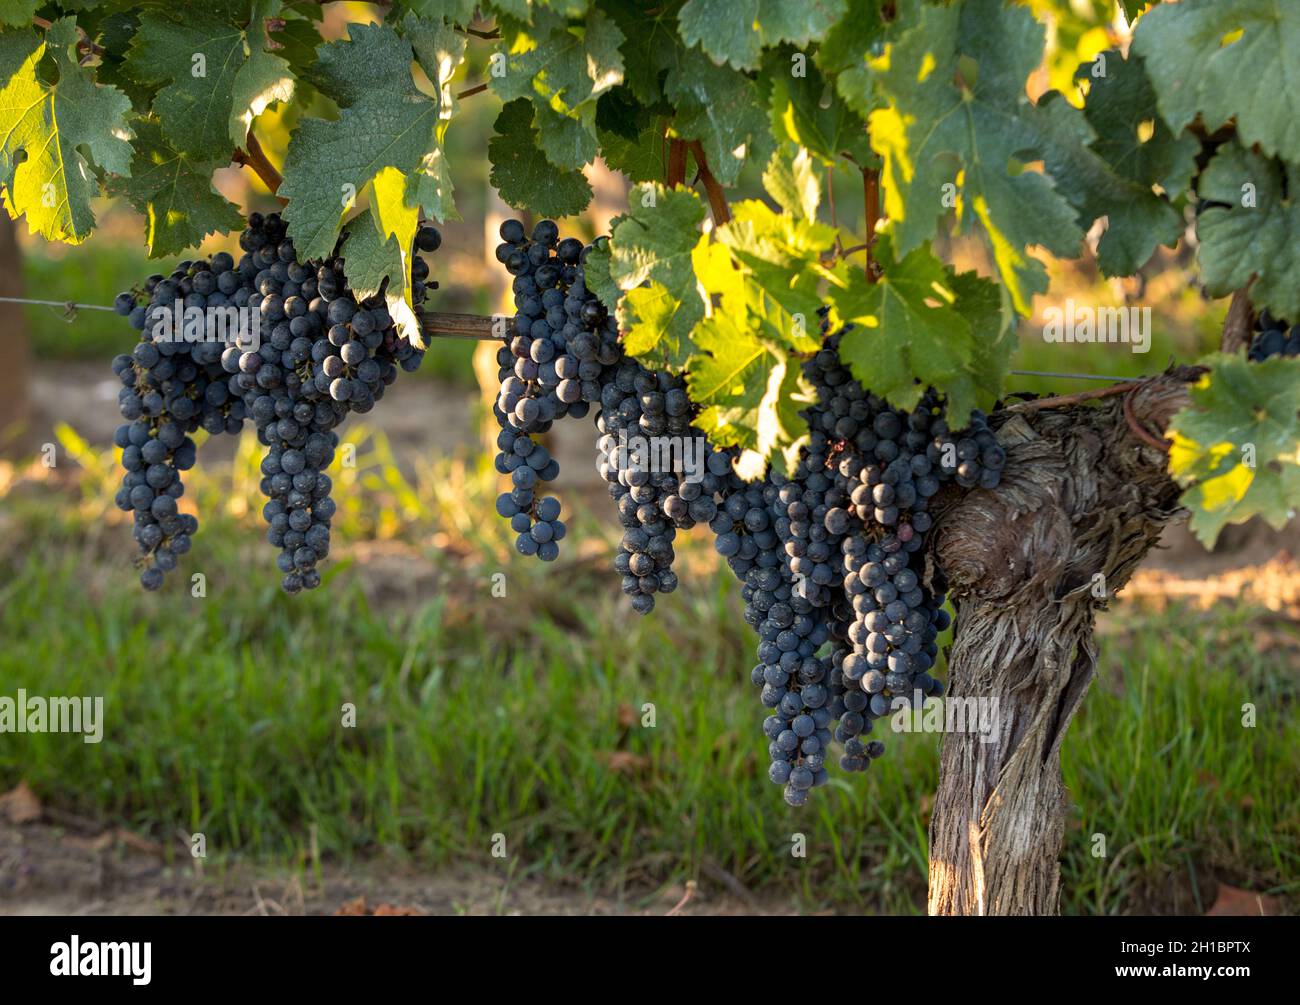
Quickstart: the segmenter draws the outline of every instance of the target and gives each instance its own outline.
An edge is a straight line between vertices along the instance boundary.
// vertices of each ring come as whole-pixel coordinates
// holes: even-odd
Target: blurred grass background
[[[355,468],[336,467],[335,547],[321,591],[285,598],[260,524],[256,440],[247,432],[229,462],[202,455],[182,504],[202,518],[195,546],[160,595],[142,594],[131,566],[130,524],[110,504],[120,475],[110,446],[63,426],[54,438],[74,464],[0,463],[0,694],[103,694],[109,718],[104,742],[96,747],[45,734],[0,737],[0,791],[26,780],[44,801],[167,841],[179,830],[205,832],[214,863],[252,858],[297,868],[314,848],[328,862],[390,857],[424,867],[507,868],[488,854],[490,835],[505,834],[517,873],[597,891],[628,894],[696,877],[814,910],[924,911],[928,814],[937,774],[938,736],[889,737],[889,753],[863,778],[840,775],[801,812],[789,809],[765,775],[764,712],[747,680],[755,642],[741,619],[740,591],[701,536],[690,535],[678,551],[683,587],[643,620],[626,609],[609,564],[617,532],[605,498],[565,497],[572,530],[558,566],[516,560],[492,504],[498,486],[487,456],[449,453],[436,431],[404,454],[383,434],[384,408],[343,430],[359,452]],[[1248,606],[1154,614],[1124,603],[1102,620],[1102,674],[1067,736],[1062,764],[1073,801],[1063,855],[1064,911],[1202,913],[1216,881],[1300,902],[1300,720],[1295,646],[1262,646],[1265,630],[1295,639],[1295,627]],[[1092,260],[1048,263],[1054,290],[1021,325],[1015,368],[1138,376],[1215,346],[1225,304],[1203,300],[1191,278],[1189,247],[1160,252],[1139,278],[1104,281]],[[499,284],[485,266],[486,144],[498,106],[486,95],[467,100],[447,137],[463,222],[445,226],[443,248],[432,257],[432,309],[490,313]],[[77,249],[22,238],[27,296],[99,305],[165,265],[144,258],[139,219],[119,205],[104,203],[98,232]],[[33,306],[26,309],[38,378],[76,395],[64,369],[125,350],[134,335],[116,315]],[[1155,321],[1152,352],[1137,356],[1126,346],[1047,345],[1041,337],[1043,309],[1069,298],[1094,305],[1151,304]],[[416,378],[469,411],[478,408],[469,341],[437,340]],[[1065,0],[1033,0],[1038,12],[1060,17],[1043,86],[1066,86],[1072,66],[1108,41],[1065,15]],[[234,171],[220,172],[219,188],[248,209],[274,210],[267,192]],[[860,179],[836,175],[836,206],[846,228],[861,218]],[[1091,383],[1013,377],[1009,391],[1069,392]],[[978,248],[949,248],[961,268],[986,268]],[[284,152],[269,118],[265,146],[278,163]],[[744,176],[738,197],[758,194],[757,169]],[[1258,726],[1241,727],[1244,702],[1259,706]],[[790,856],[793,834],[807,835],[807,858]],[[340,726],[344,702],[356,705],[357,728]],[[185,584],[202,572],[207,595],[193,598]],[[593,236],[591,221],[566,221],[565,231]],[[195,253],[236,248],[222,236]],[[1107,856],[1093,857],[1095,834],[1106,836]],[[654,704],[655,727],[641,726],[645,704]]]

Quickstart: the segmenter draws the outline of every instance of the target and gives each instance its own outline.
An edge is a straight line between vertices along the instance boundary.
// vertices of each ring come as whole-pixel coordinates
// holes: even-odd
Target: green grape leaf
[[[527,97],[535,106],[534,122],[539,128],[539,146],[555,166],[563,170],[575,169],[594,159],[597,149],[594,120],[596,99],[623,81],[623,57],[620,49],[625,37],[614,20],[599,10],[592,10],[580,27],[571,27],[563,16],[541,11],[527,30],[518,32],[510,48],[503,74],[491,76],[491,87],[504,102]]]
[[[661,130],[656,126],[651,126],[635,138],[629,139],[615,133],[598,130],[597,134],[602,156],[608,167],[624,174],[633,183],[653,181],[663,177],[665,168]]]
[[[815,221],[774,213],[765,203],[753,199],[732,206],[733,219],[717,230],[717,241],[733,255],[750,313],[761,319],[763,332],[770,340],[798,352],[813,352],[820,342],[818,309],[822,306],[820,257],[834,246],[835,229]]]
[[[212,184],[212,172],[228,164],[227,158],[206,162],[196,162],[173,150],[167,143],[158,124],[150,120],[140,120],[135,124],[136,142],[129,178],[113,179],[109,191],[125,196],[147,219],[147,240],[150,257],[157,258],[173,255],[201,243],[208,234],[229,232],[241,228],[242,217],[238,209],[215,190]]]
[[[617,309],[622,292],[610,277],[610,260],[609,237],[603,236],[594,241],[583,266],[583,272],[586,285],[600,300],[611,313]]]
[[[629,196],[629,204],[634,208],[619,220],[611,235],[611,278],[625,292],[650,279],[662,283],[675,293],[682,293],[694,287],[695,280],[691,257],[700,237],[699,228],[707,212],[694,192],[682,186],[671,189],[656,183],[637,185]]]
[[[807,424],[797,412],[815,397],[800,371],[799,360],[750,331],[724,312],[714,312],[696,327],[695,339],[699,352],[692,357],[686,379],[689,398],[702,407],[694,422],[716,447],[739,447],[752,457],[742,459],[744,474],[757,477],[773,454],[778,453],[807,433]]]
[[[1155,92],[1146,73],[1143,60],[1134,53],[1126,60],[1118,50],[1107,50],[1092,62],[1081,64],[1074,77],[1091,82],[1083,112],[1097,135],[1090,147],[1122,178],[1147,186],[1160,186],[1172,199],[1186,191],[1195,172],[1200,143],[1188,132],[1175,135],[1158,115]],[[1149,124],[1149,135],[1143,140],[1141,133]],[[1095,75],[1100,67],[1105,75]]]
[[[26,31],[0,32],[0,175],[13,215],[26,214],[30,230],[48,239],[80,244],[95,227],[91,201],[100,191],[96,170],[129,176],[132,151],[126,117],[131,107],[129,98],[114,87],[95,85],[89,72],[79,65],[76,51],[77,31],[72,17],[54,21],[43,40]],[[53,61],[59,75],[57,86],[49,86],[37,72],[44,59]]]
[[[841,338],[840,355],[866,389],[886,399],[895,407],[907,410],[914,408],[928,385],[946,394],[967,386],[958,380],[974,360],[975,348],[971,323],[957,310],[951,275],[926,245],[911,251],[901,261],[892,261],[888,237],[882,233],[876,242],[877,259],[885,268],[878,282],[871,282],[858,267],[841,263],[829,292],[833,326],[854,325]],[[959,412],[971,407],[964,401],[955,406]]]
[[[548,163],[538,146],[537,130],[533,125],[533,106],[525,99],[517,99],[505,105],[494,124],[495,135],[489,140],[488,155],[491,166],[490,181],[505,201],[516,208],[529,209],[546,217],[561,217],[581,213],[591,201],[592,189],[580,171],[559,172]]]
[[[717,64],[728,63],[737,69],[751,70],[758,68],[761,50],[788,41],[800,47],[820,37],[845,13],[846,0],[807,0],[798,4],[786,0],[689,0],[678,13],[681,36],[688,46],[698,45]]]
[[[1153,191],[1151,185],[1123,178],[1091,147],[1097,137],[1086,117],[1056,92],[1048,92],[1037,105],[1040,146],[1047,172],[1056,179],[1060,190],[1078,210],[1078,226],[1085,230],[1098,218],[1107,216],[1107,227],[1098,244],[1098,263],[1105,276],[1126,276],[1135,273],[1150,257],[1158,244],[1173,246],[1182,235],[1185,226],[1180,212]]]
[[[960,223],[985,233],[1000,275],[1018,311],[1028,314],[1032,295],[1047,289],[1045,268],[1025,250],[1037,244],[1058,255],[1076,255],[1082,238],[1073,208],[1046,175],[1028,169],[1013,173],[1012,165],[1028,163],[1043,139],[1025,92],[1025,80],[1041,61],[1045,32],[1026,8],[1003,5],[1002,0],[970,0],[959,7],[925,7],[918,25],[903,33],[874,64],[876,83],[889,103],[870,112],[873,146],[884,159],[882,182],[886,213],[894,223],[899,254],[906,255],[932,237],[951,202],[960,171],[960,198],[956,203]],[[968,82],[961,69],[966,59],[978,70],[974,83]]]
[[[652,281],[625,292],[618,305],[617,314],[625,351],[650,367],[677,372],[684,368],[698,348],[695,339],[698,324],[705,317],[701,299],[692,291],[680,296],[676,295],[661,283]]]
[[[695,193],[681,186],[671,190],[654,183],[638,185],[630,195],[631,212],[619,218],[612,228],[609,250],[609,279],[624,295],[618,306],[618,319],[628,353],[679,371],[694,350],[692,331],[705,312],[697,287],[692,256],[703,238],[698,230],[706,212]]]
[[[625,37],[620,49],[623,61],[625,85],[644,106],[653,107],[662,101],[660,77],[679,62],[686,50],[678,32],[676,12],[669,3],[659,7],[649,15],[640,0],[607,0],[602,5]]]
[[[143,13],[127,57],[127,72],[140,83],[163,85],[153,101],[153,111],[161,123],[166,141],[175,149],[197,159],[210,160],[230,153],[235,81],[246,63],[244,31],[209,8],[150,10]]]
[[[698,45],[716,63],[729,63],[740,70],[757,68],[762,47],[762,40],[757,27],[759,0],[689,0],[678,12],[681,36],[688,46]]]
[[[1190,527],[1208,547],[1213,544],[1224,525],[1241,523],[1258,514],[1279,530],[1293,515],[1300,496],[1300,359],[1278,357],[1252,364],[1241,354],[1217,353],[1202,361],[1211,368],[1191,390],[1189,406],[1174,416],[1169,425],[1171,474],[1186,488],[1181,500],[1193,513]]]
[[[97,69],[96,78],[98,83],[113,86],[125,93],[131,99],[134,110],[143,117],[147,117],[158,87],[152,85],[142,84],[133,79],[127,71],[125,55],[129,50],[131,42],[139,28],[139,14],[133,11],[109,13],[100,22],[98,37],[99,43],[105,50]]]
[[[973,342],[971,362],[946,384],[947,402],[946,416],[951,427],[959,429],[968,425],[972,407],[991,410],[1000,397],[1017,345],[1015,330],[1001,290],[996,283],[973,272],[949,274],[947,284],[956,298],[954,308],[970,325]]]
[[[410,245],[393,236],[384,237],[382,231],[389,228],[377,220],[373,209],[368,209],[350,221],[343,230],[344,238],[342,249],[347,280],[359,301],[384,290],[386,303],[399,334],[407,338],[418,347],[424,347],[423,335],[418,319],[407,300],[406,278],[409,260],[404,252]]]
[[[1251,282],[1250,296],[1253,303],[1281,317],[1300,318],[1300,285],[1295,281],[1300,272],[1300,204],[1296,203],[1300,187],[1300,165],[1284,165],[1242,148],[1236,141],[1222,146],[1198,179],[1198,196],[1211,204],[1197,218],[1198,258],[1206,290],[1216,297],[1227,295]]]
[[[806,67],[805,76],[795,77],[778,71],[785,58],[784,53],[774,53],[771,78],[770,127],[773,136],[806,148],[826,166],[834,166],[843,154],[859,166],[872,167],[878,165],[880,159],[873,153],[862,118],[841,98],[828,89],[826,81],[815,68]]]
[[[884,22],[881,16],[879,0],[848,0],[842,16],[825,32],[814,56],[815,63],[825,73],[832,76],[856,67],[862,67],[873,46],[883,38]]]
[[[231,88],[232,100],[228,134],[233,145],[242,147],[254,121],[272,103],[290,101],[294,91],[294,77],[288,62],[280,56],[266,49],[267,39],[263,26],[266,20],[279,12],[280,0],[259,0],[253,4],[247,41],[247,60],[235,75]]]
[[[552,166],[563,171],[579,170],[586,164],[594,160],[599,150],[597,138],[593,125],[593,114],[590,108],[575,116],[562,115],[546,105],[536,105],[534,109],[534,124],[538,133],[538,145]]]
[[[795,4],[789,0],[759,0],[757,22],[764,44],[769,47],[788,42],[801,48],[822,37],[846,12],[848,0],[804,0]]]
[[[41,0],[0,0],[0,24],[18,27],[27,27],[32,24],[32,20],[41,4]]]
[[[1134,34],[1133,49],[1143,58],[1157,94],[1160,113],[1176,132],[1200,115],[1210,131],[1232,120],[1245,146],[1258,145],[1264,153],[1300,162],[1300,90],[1296,86],[1296,53],[1300,46],[1300,6],[1289,0],[1183,0],[1175,4],[1163,4],[1141,17]]]
[[[279,194],[289,200],[285,212],[290,234],[301,257],[327,257],[333,249],[344,216],[368,183],[382,170],[391,166],[407,177],[405,196],[412,209],[422,208],[441,219],[449,215],[450,185],[439,143],[445,129],[441,97],[429,98],[415,86],[411,68],[415,56],[410,39],[400,37],[391,26],[352,24],[349,39],[321,45],[311,81],[343,109],[337,120],[302,119],[290,140]]]
[[[677,113],[672,122],[673,133],[684,139],[700,141],[712,173],[723,186],[734,184],[746,159],[752,156],[765,160],[771,146],[771,137],[759,87],[744,74],[728,67],[715,65],[700,49],[686,51],[665,78],[665,93],[676,105]]]
[[[783,209],[798,218],[815,219],[820,200],[820,184],[809,151],[783,143],[773,154],[763,175],[764,188]]]

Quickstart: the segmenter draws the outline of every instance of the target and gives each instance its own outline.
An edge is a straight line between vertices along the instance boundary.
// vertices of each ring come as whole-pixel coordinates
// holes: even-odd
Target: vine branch
[[[686,145],[684,140],[677,138],[669,139],[668,163],[666,177],[666,183],[669,188],[674,188],[685,183],[686,157]]]
[[[866,242],[862,247],[864,254],[864,269],[868,279],[874,281],[879,278],[881,271],[872,254],[872,248],[876,239],[876,228],[880,219],[879,194],[879,173],[876,169],[862,168],[864,191],[864,210],[866,233]]]
[[[78,49],[85,53],[90,53],[101,56],[106,55],[106,50],[91,39],[82,28],[78,25],[79,38],[77,44]],[[52,23],[46,18],[35,16],[31,20],[35,26],[47,31],[52,27]]]
[[[710,170],[701,143],[697,141],[690,141],[690,150],[697,164],[700,178],[704,185],[715,225],[720,226],[728,222],[731,218],[724,191]]]
[[[272,194],[277,193],[283,178],[270,162],[256,137],[250,129],[246,137],[247,152],[237,148],[232,156],[232,161],[243,166],[250,167],[266,185]]]

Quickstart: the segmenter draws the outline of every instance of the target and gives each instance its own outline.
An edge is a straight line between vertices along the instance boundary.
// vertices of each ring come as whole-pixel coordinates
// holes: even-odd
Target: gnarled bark
[[[1108,398],[1099,405],[1003,413],[994,419],[1009,458],[1001,485],[994,491],[973,490],[939,517],[932,544],[942,563],[960,617],[949,662],[949,698],[991,699],[993,729],[987,734],[949,732],[944,737],[939,785],[930,825],[930,914],[1054,914],[1059,910],[1059,854],[1063,836],[1065,800],[1058,757],[1063,736],[1095,673],[1097,655],[1093,637],[1095,614],[1123,586],[1169,522],[1179,516],[1178,489],[1166,473],[1167,457],[1131,428],[1159,431],[1186,401],[1185,384],[1194,371],[1184,369],[1156,378],[1126,396]]]

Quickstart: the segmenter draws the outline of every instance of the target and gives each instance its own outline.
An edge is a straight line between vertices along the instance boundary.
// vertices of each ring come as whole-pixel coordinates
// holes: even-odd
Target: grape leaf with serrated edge
[[[1170,453],[1170,473],[1186,488],[1181,502],[1193,511],[1190,527],[1207,547],[1213,544],[1224,525],[1241,523],[1258,514],[1278,530],[1293,516],[1300,489],[1300,360],[1277,357],[1258,363],[1249,362],[1242,354],[1217,353],[1202,361],[1211,368],[1190,391],[1191,403],[1171,419],[1168,430],[1173,442]],[[1253,447],[1254,458],[1246,457],[1246,445]]]
[[[25,214],[31,230],[49,239],[79,244],[95,226],[90,202],[100,191],[95,167],[120,175],[129,175],[132,154],[126,117],[131,107],[129,98],[114,87],[96,85],[77,61],[75,23],[71,17],[55,21],[41,39],[26,31],[0,32],[0,136],[0,180],[14,215]],[[60,75],[57,87],[47,86],[37,73],[38,63],[52,57]]]
[[[1234,141],[1221,147],[1197,180],[1199,198],[1224,205],[1210,205],[1197,217],[1198,259],[1206,289],[1214,296],[1226,296],[1256,278],[1249,291],[1253,303],[1285,318],[1300,319],[1300,228],[1300,206],[1295,199],[1300,190],[1300,165],[1284,165],[1243,148]],[[1289,195],[1283,199],[1283,185]],[[1249,198],[1254,204],[1243,205]]]
[[[1300,5],[1290,0],[1183,0],[1175,4],[1163,4],[1142,16],[1134,32],[1133,49],[1147,61],[1147,70],[1157,93],[1159,110],[1171,128],[1178,132],[1200,115],[1209,131],[1232,120],[1245,145],[1258,145],[1264,153],[1300,162],[1300,70],[1294,54],[1300,50]]]
[[[960,219],[964,226],[978,225],[988,237],[1000,275],[1018,311],[1028,314],[1032,295],[1046,289],[1046,269],[1025,250],[1037,244],[1058,255],[1075,255],[1082,240],[1073,209],[1047,176],[1028,170],[1012,175],[1010,164],[1026,160],[1043,139],[1031,115],[1021,114],[1030,104],[1025,94],[1025,79],[1040,64],[1045,32],[1026,8],[1003,6],[1001,0],[971,0],[959,7],[925,7],[920,22],[889,46],[885,56],[874,62],[877,82],[891,102],[870,115],[873,146],[885,160],[882,181],[886,214],[895,222],[898,253],[907,254],[933,236],[945,211],[944,186],[955,184],[961,167]],[[956,85],[962,55],[971,58],[979,68],[974,86]]]
[[[517,208],[526,208],[547,217],[561,217],[581,213],[591,201],[592,189],[580,171],[559,172],[547,162],[537,145],[536,130],[532,124],[533,106],[525,98],[506,103],[494,124],[495,133],[488,143],[488,157],[491,164],[490,182],[506,202]]]
[[[956,413],[965,414],[973,404],[962,397],[969,385],[960,378],[975,356],[975,342],[971,324],[956,308],[956,295],[951,288],[952,275],[925,244],[894,262],[888,234],[880,234],[875,245],[876,259],[884,268],[879,280],[874,282],[858,268],[842,262],[828,291],[833,326],[854,325],[841,338],[840,355],[863,386],[899,409],[914,409],[927,385],[952,396],[951,405]]]
[[[238,209],[212,187],[213,171],[227,165],[228,158],[205,162],[196,162],[168,147],[158,123],[139,119],[135,124],[136,139],[130,178],[113,178],[109,191],[123,195],[146,217],[149,252],[151,258],[168,256],[197,245],[210,233],[224,233],[241,228],[242,217]]]

